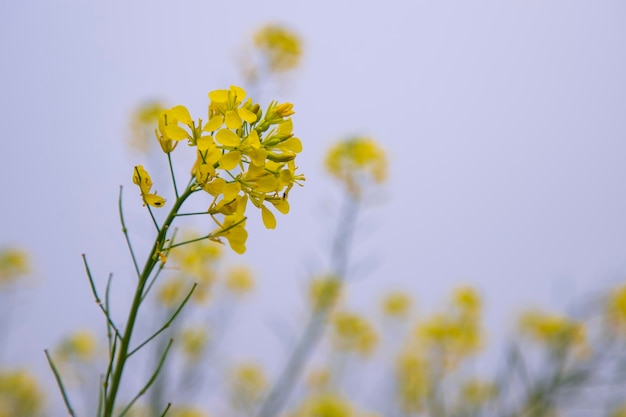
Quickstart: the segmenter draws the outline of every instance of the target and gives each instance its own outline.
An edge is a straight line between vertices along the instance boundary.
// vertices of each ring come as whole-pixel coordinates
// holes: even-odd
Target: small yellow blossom
[[[386,295],[382,301],[382,307],[383,313],[387,316],[397,318],[403,318],[407,316],[409,312],[412,302],[411,297],[404,292],[396,291],[397,292],[392,292]]]
[[[183,299],[186,288],[186,281],[181,277],[174,277],[163,282],[159,289],[158,294],[158,301],[164,306],[170,308],[177,307]]]
[[[324,393],[307,398],[294,414],[295,417],[351,417],[355,415],[355,413],[351,404],[342,398],[332,393]]]
[[[171,413],[173,417],[208,417],[207,413],[200,409],[186,406],[180,406],[174,408]]]
[[[357,314],[346,312],[339,312],[334,315],[332,321],[333,335],[333,341],[336,348],[342,350],[356,352],[362,355],[367,355],[371,353],[375,347],[378,341],[378,337],[373,327],[363,318]]]
[[[97,347],[97,342],[95,337],[92,332],[83,330],[74,333],[63,340],[60,345],[59,349],[59,353],[62,358],[66,360],[70,360],[74,358],[84,362],[90,361],[94,358]]]
[[[243,363],[234,368],[231,374],[231,380],[230,393],[232,402],[235,406],[247,408],[261,400],[267,388],[268,384],[264,371],[260,366],[252,363]]]
[[[28,255],[25,251],[17,248],[5,248],[0,250],[0,289],[4,285],[11,283],[21,276],[28,274],[30,269]]]
[[[182,344],[182,349],[186,357],[191,361],[198,361],[201,357],[207,344],[209,338],[206,329],[199,327],[194,328],[188,328],[183,331],[181,336]]]
[[[495,397],[498,391],[497,386],[493,383],[476,379],[472,379],[462,384],[460,393],[461,403],[475,407],[481,406],[481,405]]]
[[[138,106],[133,112],[131,117],[130,126],[131,133],[130,140],[130,145],[137,150],[146,153],[150,151],[150,145],[154,137],[154,125],[158,123],[160,114],[166,108],[158,101],[148,101]],[[159,137],[157,133],[157,140]]]
[[[25,370],[0,370],[0,416],[4,417],[29,416],[36,416],[43,412],[44,398],[44,394],[38,382],[35,377]]]
[[[343,287],[342,282],[340,279],[334,276],[328,276],[315,279],[310,283],[309,292],[309,299],[313,309],[327,309],[335,305],[341,296]]]
[[[144,205],[148,205],[159,208],[164,206],[166,200],[162,197],[157,195],[155,191],[154,195],[149,193],[153,184],[151,178],[148,173],[143,167],[144,166],[139,165],[134,167],[133,182],[140,187],[141,193],[144,203]]]
[[[345,184],[349,192],[355,196],[359,196],[363,187],[372,181],[376,183],[381,183],[386,179],[387,173],[387,160],[384,152],[374,140],[366,137],[357,137],[345,141],[339,142],[329,150],[326,159],[326,167],[329,173],[341,181]]]
[[[626,284],[613,290],[609,293],[605,309],[606,318],[613,330],[623,333],[626,331]]]
[[[325,391],[329,387],[330,379],[330,374],[328,370],[319,368],[321,369],[314,369],[309,372],[306,378],[306,384],[308,388],[314,391]]]
[[[523,314],[520,319],[520,327],[522,332],[531,338],[552,348],[558,349],[570,347],[575,347],[582,348],[586,347],[586,332],[584,324],[570,319],[564,316],[537,311],[530,311]]]
[[[225,281],[226,288],[235,294],[242,295],[251,291],[254,287],[254,281],[252,271],[248,268],[239,266],[239,267],[231,268],[228,272],[226,278],[226,283]]]
[[[302,54],[302,43],[298,36],[292,31],[280,25],[272,24],[263,27],[256,32],[254,36],[254,44],[261,52],[266,60],[266,64],[270,71],[277,72],[283,72],[297,67],[300,61]]]
[[[397,359],[395,371],[396,387],[396,394],[402,410],[406,413],[415,413],[421,411],[427,396],[430,391],[429,369],[428,362],[414,349],[407,349],[401,353]]]

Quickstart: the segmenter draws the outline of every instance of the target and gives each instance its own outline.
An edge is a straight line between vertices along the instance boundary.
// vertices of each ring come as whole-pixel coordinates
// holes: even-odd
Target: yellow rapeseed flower
[[[252,363],[244,363],[239,365],[232,370],[231,377],[230,395],[234,405],[239,406],[248,407],[252,404],[254,404],[261,400],[267,388],[268,384],[267,379],[263,370],[259,365]]]
[[[396,291],[388,294],[383,298],[382,303],[382,307],[383,313],[387,316],[397,318],[403,318],[407,316],[411,307],[412,301],[411,297],[405,293],[400,291]]]
[[[198,361],[202,356],[206,347],[209,337],[208,333],[204,328],[198,327],[184,329],[181,336],[183,354],[191,361]]]
[[[378,341],[378,337],[376,332],[369,322],[357,314],[346,312],[338,312],[333,316],[332,323],[333,334],[332,335],[334,344],[337,349],[358,353],[362,355],[367,355],[371,353],[375,347]]]
[[[558,349],[571,347],[586,348],[586,330],[584,324],[570,319],[564,316],[537,311],[528,311],[522,315],[519,322],[521,331],[530,338],[551,348]]]
[[[44,394],[36,378],[26,370],[0,370],[0,416],[4,417],[31,416],[36,416],[41,414],[43,410],[44,400]]]
[[[387,162],[385,153],[373,139],[365,137],[356,137],[351,139],[339,142],[331,148],[327,154],[326,161],[326,167],[329,173],[341,181],[345,184],[349,192],[355,196],[359,196],[363,187],[372,182],[377,183],[381,183],[386,179],[387,173]]]
[[[402,410],[406,413],[416,413],[421,411],[424,405],[424,402],[430,390],[430,386],[428,361],[423,358],[415,349],[405,349],[397,358],[395,371],[396,387],[396,394]]]
[[[143,166],[139,165],[134,167],[133,180],[134,183],[139,186],[144,203],[144,205],[148,205],[159,208],[164,206],[166,201],[163,197],[157,195],[157,193],[151,194],[150,193],[151,188],[153,184],[150,176]]]
[[[335,305],[341,296],[343,287],[342,282],[338,277],[332,276],[325,277],[322,277],[315,279],[310,283],[309,292],[309,298],[311,305],[315,310],[320,309],[326,309]]]
[[[21,249],[9,247],[8,248],[0,249],[0,288],[5,285],[15,281],[20,277],[29,273],[30,269],[30,265],[27,253]]]
[[[254,34],[254,44],[261,52],[266,62],[269,70],[275,72],[283,72],[297,67],[300,61],[302,54],[302,43],[299,37],[292,31],[283,26],[275,24],[271,24],[261,28]]]
[[[227,274],[225,284],[227,289],[234,293],[238,295],[242,295],[251,291],[254,287],[254,280],[252,272],[249,268],[241,266],[230,269]]]
[[[337,395],[330,393],[322,393],[311,397],[304,401],[304,402],[294,414],[294,417],[351,417],[355,415],[355,413],[351,404]]]
[[[73,333],[62,341],[59,348],[59,353],[62,358],[66,360],[77,359],[84,362],[91,361],[94,357],[96,352],[97,346],[96,338],[92,332],[85,330],[81,330]]]
[[[150,148],[150,144],[153,139],[154,125],[158,123],[160,114],[166,108],[158,101],[148,101],[138,106],[133,112],[131,116],[130,127],[131,132],[130,141],[130,145],[134,148],[145,153],[149,152]],[[159,136],[157,132],[157,140]]]

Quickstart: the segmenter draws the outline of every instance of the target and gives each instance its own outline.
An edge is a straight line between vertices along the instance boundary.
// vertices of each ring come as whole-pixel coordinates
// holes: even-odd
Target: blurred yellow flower
[[[150,152],[150,145],[154,138],[154,127],[158,124],[159,116],[165,108],[159,101],[149,101],[139,105],[132,113],[130,123],[130,129],[131,133],[129,142],[132,148],[144,153]]]
[[[44,394],[36,378],[26,370],[0,370],[0,417],[34,417],[39,415],[43,412],[44,398]]]
[[[367,355],[371,353],[375,347],[378,341],[378,337],[376,332],[369,322],[360,316],[356,314],[348,312],[338,312],[333,315],[332,321],[333,339],[334,344],[337,349],[354,352],[358,353],[362,355]]]
[[[173,417],[208,417],[208,414],[202,410],[186,406],[178,406],[173,409],[172,413],[171,413]]]
[[[254,287],[254,280],[252,272],[249,268],[241,266],[230,269],[226,276],[226,280],[225,284],[227,289],[237,295],[242,295],[251,291]]]
[[[498,392],[497,386],[493,383],[477,379],[473,379],[463,383],[461,387],[460,397],[462,405],[469,405],[473,407],[478,407],[496,396]]]
[[[344,183],[350,193],[357,197],[361,194],[362,188],[372,182],[379,183],[383,182],[386,178],[387,174],[387,161],[385,153],[373,139],[365,137],[356,137],[351,139],[339,142],[330,149],[326,157],[326,167],[329,173]]]
[[[540,311],[528,311],[521,316],[519,322],[522,333],[538,342],[543,343],[549,347],[558,349],[571,347],[586,348],[586,330],[583,323],[575,321],[563,316],[547,313]]]
[[[382,310],[385,315],[390,317],[399,318],[405,318],[408,314],[411,307],[412,301],[411,297],[405,293],[399,291],[391,292],[384,297],[382,301]]]
[[[173,308],[178,306],[182,302],[184,295],[183,293],[186,289],[186,280],[181,277],[172,277],[162,283],[159,289],[157,297],[158,301],[164,306],[169,308]]]
[[[614,329],[622,332],[626,331],[626,285],[624,285],[614,289],[609,293],[605,309],[608,322]]]
[[[341,280],[339,278],[332,276],[323,277],[317,278],[311,281],[309,289],[309,298],[311,305],[314,310],[321,309],[327,309],[336,304],[341,296],[343,287]]]
[[[30,269],[29,258],[27,253],[21,249],[8,247],[0,250],[0,288],[16,280],[20,277],[29,273]]]
[[[181,336],[182,350],[186,357],[191,361],[198,361],[202,356],[206,347],[209,337],[208,333],[204,328],[198,327],[188,328],[183,330]]]
[[[92,332],[87,330],[81,330],[75,332],[64,339],[59,346],[59,354],[62,359],[67,360],[78,359],[79,361],[86,362],[92,360],[96,354],[97,346],[96,338]]]
[[[414,349],[405,349],[399,356],[396,362],[395,374],[396,384],[396,394],[402,410],[406,413],[416,413],[421,411],[424,405],[424,402],[430,391],[430,382],[428,376],[430,371],[428,366],[428,362]]]
[[[259,29],[254,36],[254,45],[259,49],[263,56],[269,70],[273,72],[284,72],[296,68],[300,61],[302,54],[302,42],[296,33],[283,26],[275,24],[270,24]]]
[[[232,403],[236,407],[248,408],[262,399],[268,385],[264,371],[259,365],[252,363],[243,363],[234,368],[231,374],[231,379],[230,394]]]
[[[350,403],[338,396],[330,393],[324,393],[307,398],[294,414],[295,417],[351,417],[355,414],[352,406]]]
[[[314,369],[309,372],[306,378],[306,384],[309,389],[315,391],[325,391],[329,387],[330,379],[330,375],[328,369],[319,368],[318,369]]]

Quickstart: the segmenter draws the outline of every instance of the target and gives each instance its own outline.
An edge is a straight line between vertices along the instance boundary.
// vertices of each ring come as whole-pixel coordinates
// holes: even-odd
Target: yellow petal
[[[225,146],[235,147],[239,145],[241,141],[240,137],[232,131],[228,129],[223,129],[218,131],[215,137],[217,141],[221,144]]]
[[[241,186],[239,182],[226,183],[222,191],[224,196],[224,200],[228,201],[234,199],[237,195],[241,189]]]
[[[231,170],[238,166],[241,160],[241,153],[238,151],[231,151],[222,156],[219,161],[220,168],[227,170]]]
[[[291,137],[283,142],[276,146],[276,148],[283,149],[291,151],[295,153],[298,153],[302,151],[302,145],[301,140],[295,137]]]
[[[252,131],[248,136],[246,139],[247,144],[253,148],[256,149],[260,148],[260,140],[258,134],[256,130],[252,130]]]
[[[246,93],[244,89],[240,87],[232,85],[230,87],[230,91],[234,93],[236,96],[237,101],[239,102],[243,101],[246,95]]]
[[[284,199],[275,199],[270,201],[279,212],[283,214],[288,214],[290,209],[289,205],[288,200]]]
[[[264,166],[267,154],[267,151],[264,149],[256,149],[252,151],[247,153],[252,163],[253,164],[260,167]]]
[[[278,135],[288,135],[292,133],[293,127],[293,123],[291,118],[289,118],[279,125],[278,130]]]
[[[226,126],[230,129],[238,129],[242,126],[243,122],[241,118],[237,112],[233,110],[230,110],[226,112],[225,116],[225,120]]]
[[[241,107],[237,111],[240,117],[244,120],[249,123],[255,123],[257,119],[257,115],[249,110],[245,108]]]
[[[226,183],[227,182],[223,179],[218,177],[218,178],[213,179],[210,183],[205,185],[203,188],[205,191],[214,196],[217,196],[222,193],[223,190]]]
[[[271,175],[267,175],[257,182],[256,186],[253,188],[257,191],[266,193],[269,192],[276,191],[280,186],[278,179]]]
[[[205,132],[212,132],[218,130],[223,124],[224,119],[222,115],[218,114],[210,118],[209,122],[207,122],[203,128],[204,133]]]
[[[179,105],[172,108],[172,111],[177,119],[183,123],[190,126],[192,125],[192,119],[188,110],[185,106]]]
[[[164,198],[155,194],[144,194],[143,196],[145,203],[151,206],[159,208],[164,206],[166,201]]]
[[[209,150],[208,149],[212,146],[210,145],[214,145],[213,138],[212,136],[202,136],[198,139],[197,139],[196,143],[198,150],[203,151]]]
[[[261,207],[263,223],[267,229],[275,229],[276,227],[276,220],[274,214],[268,209],[263,205]]]
[[[214,91],[208,93],[210,100],[219,103],[226,103],[228,100],[229,94],[229,90],[214,90]]]
[[[190,137],[187,131],[179,126],[174,124],[174,125],[166,125],[163,133],[170,139],[177,140],[181,140],[186,139]]]

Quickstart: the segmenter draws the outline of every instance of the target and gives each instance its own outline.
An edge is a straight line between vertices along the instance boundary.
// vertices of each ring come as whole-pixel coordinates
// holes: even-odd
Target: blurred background
[[[114,273],[113,289],[121,318],[131,297],[132,268],[118,220],[117,201],[120,184],[125,190],[126,221],[142,258],[152,240],[151,226],[132,183],[132,166],[148,166],[158,187],[159,174],[167,181],[167,161],[133,147],[132,116],[139,106],[154,100],[168,107],[184,103],[194,117],[205,117],[208,91],[241,84],[262,107],[273,100],[294,102],[294,131],[305,146],[297,164],[308,180],[290,193],[291,214],[279,217],[277,230],[265,230],[259,216],[248,221],[250,236],[245,255],[227,254],[230,263],[245,263],[255,272],[256,290],[241,307],[227,343],[231,357],[263,361],[277,368],[283,353],[282,328],[290,327],[306,307],[307,279],[328,271],[328,253],[343,192],[324,170],[325,153],[336,141],[357,135],[374,137],[388,156],[389,180],[369,194],[358,224],[352,258],[349,306],[367,312],[378,307],[382,293],[396,289],[412,295],[419,315],[441,305],[453,288],[469,284],[481,293],[489,348],[478,366],[492,367],[521,310],[535,305],[566,313],[596,294],[623,281],[626,268],[626,196],[622,186],[626,171],[626,24],[626,4],[619,1],[431,1],[345,2],[243,1],[239,2],[36,0],[0,4],[0,107],[4,122],[0,170],[0,246],[21,247],[30,254],[31,270],[25,284],[0,300],[11,313],[1,360],[34,368],[55,401],[54,383],[41,350],[55,346],[63,336],[81,327],[102,330],[102,319],[93,301],[80,255],[86,253],[99,283]],[[251,86],[244,68],[254,32],[267,23],[285,25],[302,39],[302,60],[296,69]]]

